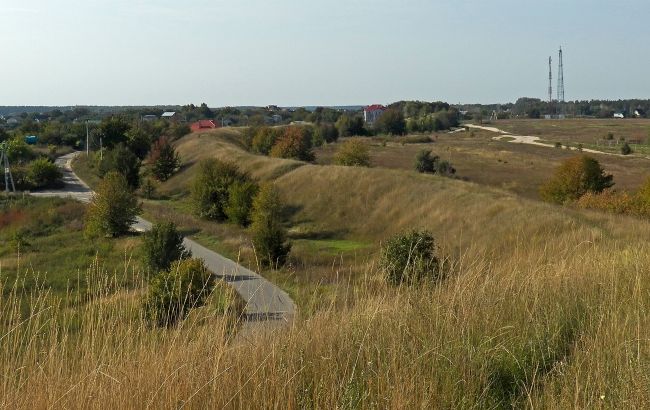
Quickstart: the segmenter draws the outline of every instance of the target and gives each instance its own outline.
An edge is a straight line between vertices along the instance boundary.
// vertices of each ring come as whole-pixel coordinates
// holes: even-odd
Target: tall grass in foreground
[[[568,231],[548,231],[547,242],[521,238],[512,248],[497,255],[476,251],[457,258],[449,278],[438,286],[392,288],[385,285],[372,265],[357,285],[348,288],[354,302],[337,308],[325,309],[274,334],[247,332],[233,338],[228,320],[198,313],[175,328],[162,330],[150,328],[139,313],[139,291],[109,292],[73,310],[61,309],[60,304],[42,294],[33,294],[28,316],[20,316],[15,293],[1,298],[0,405],[9,408],[222,408],[368,408],[547,407],[649,407],[650,399],[647,371],[650,361],[650,320],[646,317],[650,304],[650,247],[642,242],[627,243],[606,240],[587,227]]]

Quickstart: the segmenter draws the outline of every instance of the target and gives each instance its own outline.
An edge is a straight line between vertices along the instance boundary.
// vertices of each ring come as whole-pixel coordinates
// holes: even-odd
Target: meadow
[[[368,145],[372,166],[391,169],[413,170],[416,155],[422,150],[428,150],[442,159],[450,161],[457,171],[456,176],[461,179],[492,187],[503,189],[531,199],[539,199],[538,189],[561,162],[579,153],[562,148],[555,149],[523,144],[513,144],[505,140],[497,141],[492,138],[500,134],[481,130],[472,130],[467,132],[431,134],[431,143],[402,143],[403,138],[392,138],[388,137],[368,139],[361,139]],[[650,175],[650,160],[640,153],[625,157],[606,155],[590,154],[600,162],[607,172],[614,175],[617,189],[634,190]],[[575,146],[580,143],[572,134],[577,125],[568,120],[566,128],[554,129],[561,126],[552,127],[557,121],[531,120],[504,121],[500,120],[489,125],[521,135],[540,136],[543,140],[552,144],[559,140],[566,146]],[[317,163],[324,165],[332,164],[333,156],[340,143],[323,146],[316,149]],[[634,130],[637,134],[645,132],[645,127],[650,127],[650,122],[641,121],[640,125],[628,124],[628,131]],[[606,130],[617,130],[606,126],[612,121],[606,121],[601,126],[600,134],[608,135]],[[551,129],[558,134],[557,138],[547,136]],[[588,126],[594,122],[598,124],[600,120],[583,120]],[[590,148],[606,151],[602,146],[598,147],[594,146]],[[611,149],[616,152],[620,152],[620,147]],[[541,129],[541,134],[533,133]]]
[[[6,319],[0,333],[11,347],[0,354],[3,377],[0,405],[17,408],[181,407],[192,408],[503,408],[508,407],[553,408],[644,408],[650,405],[650,383],[646,370],[650,364],[650,327],[645,313],[650,306],[649,221],[546,204],[489,184],[418,174],[405,166],[356,168],[327,165],[315,165],[252,155],[244,150],[230,129],[209,134],[185,136],[175,144],[185,164],[181,172],[158,188],[159,199],[144,204],[151,217],[174,216],[188,231],[226,253],[246,260],[247,233],[229,225],[197,221],[187,211],[188,184],[201,158],[214,157],[233,160],[257,178],[275,182],[288,206],[288,225],[296,249],[291,267],[283,272],[263,272],[282,285],[293,287],[302,311],[291,326],[273,332],[234,337],[225,319],[192,318],[177,328],[153,333],[132,308],[135,290],[118,292],[102,303],[86,305],[80,328],[72,333],[64,317],[52,314],[58,305],[35,298],[29,319],[12,317],[12,297],[3,296],[0,311]],[[437,237],[440,255],[448,261],[448,274],[443,282],[413,287],[391,287],[383,279],[374,259],[382,239],[411,228],[427,228]],[[448,138],[468,139],[467,145],[490,139],[477,134],[440,136],[437,142],[425,145],[433,149]],[[379,142],[372,158],[379,158],[381,149],[421,149],[409,144],[385,147]],[[461,176],[461,161],[452,160]]]

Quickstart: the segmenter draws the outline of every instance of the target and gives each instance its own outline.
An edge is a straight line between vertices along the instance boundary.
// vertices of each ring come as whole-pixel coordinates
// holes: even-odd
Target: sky
[[[650,57],[645,44],[650,33],[648,0],[619,2],[599,0],[390,0],[58,0],[0,0],[0,105],[170,105],[206,102],[211,107],[249,105],[356,105],[391,102],[405,99],[442,100],[451,103],[511,103],[521,96],[547,98],[549,56],[553,56],[554,90],[557,73],[557,49],[563,46],[566,100],[589,99],[650,98],[650,82],[645,80],[650,69]]]

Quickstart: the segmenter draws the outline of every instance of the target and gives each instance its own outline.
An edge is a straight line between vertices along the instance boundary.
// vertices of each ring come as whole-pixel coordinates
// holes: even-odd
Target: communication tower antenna
[[[559,60],[558,77],[557,100],[560,102],[565,102],[564,76],[563,75],[563,54],[562,49],[560,46],[559,53]]]
[[[552,58],[553,57],[549,56],[549,78],[548,95],[548,99],[549,103],[552,103],[553,99],[552,79]]]
[[[15,189],[14,180],[10,169],[8,156],[7,151],[7,144],[8,143],[4,142],[0,144],[0,164],[4,169],[4,174],[5,192],[10,192],[10,186],[11,188],[11,192],[15,193]]]

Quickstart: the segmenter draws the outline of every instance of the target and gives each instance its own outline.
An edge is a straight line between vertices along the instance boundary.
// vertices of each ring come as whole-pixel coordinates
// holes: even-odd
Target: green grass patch
[[[341,253],[346,253],[366,249],[371,247],[371,244],[347,239],[315,239],[313,240],[303,239],[293,241],[295,247],[301,248],[307,251],[322,252],[331,255],[337,255]]]

